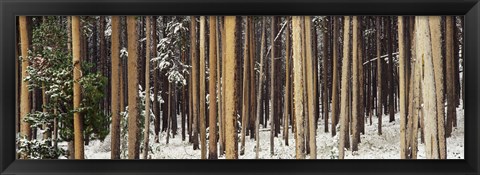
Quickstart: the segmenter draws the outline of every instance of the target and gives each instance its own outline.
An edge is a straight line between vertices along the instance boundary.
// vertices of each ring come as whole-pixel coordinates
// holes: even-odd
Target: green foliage
[[[59,141],[69,141],[73,140],[73,113],[76,112],[73,108],[73,68],[72,57],[67,48],[67,33],[63,17],[44,17],[42,22],[38,27],[33,29],[32,42],[32,49],[28,58],[30,65],[27,69],[28,75],[24,80],[29,82],[29,90],[41,88],[45,88],[45,94],[49,100],[43,107],[48,112],[32,111],[24,120],[31,124],[31,128],[39,128],[39,126],[47,126],[46,131],[50,131],[53,124],[54,118],[57,118],[59,130]],[[81,101],[80,108],[76,110],[82,114],[84,121],[84,136],[93,139],[98,139],[103,140],[109,132],[110,116],[105,114],[98,103],[104,96],[103,91],[107,82],[107,78],[98,73],[89,72],[94,64],[82,60],[81,65],[81,71],[82,77],[79,81],[81,88]],[[44,142],[36,141],[31,141],[22,145],[29,148],[22,149],[25,151],[36,149],[49,150],[45,147]],[[31,156],[34,158],[43,156]]]
[[[29,140],[25,138],[21,138],[23,139],[17,139],[18,150],[17,151],[18,154],[26,154],[26,158],[29,159],[58,159],[58,157],[65,154],[64,150],[60,148],[55,148],[55,147],[51,145],[52,140],[50,139],[38,140]]]
[[[156,68],[161,70],[165,70],[165,75],[167,76],[170,83],[174,83],[178,86],[182,86],[186,85],[186,80],[182,73],[188,73],[188,69],[190,66],[183,64],[180,60],[180,53],[186,49],[186,39],[188,32],[189,18],[185,17],[176,17],[174,16],[170,18],[165,18],[164,20],[169,20],[165,29],[166,37],[160,39],[157,45],[157,53],[158,57],[153,58],[150,60],[156,63]]]

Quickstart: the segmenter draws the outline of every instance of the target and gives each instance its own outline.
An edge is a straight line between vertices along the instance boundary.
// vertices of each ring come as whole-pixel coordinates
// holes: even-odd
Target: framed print
[[[431,1],[330,1],[326,0],[276,1],[138,1],[1,1],[1,37],[0,122],[0,174],[118,174],[210,174],[214,173],[267,174],[370,174],[375,172],[397,174],[479,174],[477,101],[479,25],[480,6],[477,0],[457,2],[449,0]]]

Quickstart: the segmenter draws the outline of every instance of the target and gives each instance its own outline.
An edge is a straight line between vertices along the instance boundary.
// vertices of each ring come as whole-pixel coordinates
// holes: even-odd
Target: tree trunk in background
[[[243,59],[244,63],[243,74],[243,91],[242,100],[243,102],[242,107],[242,111],[241,138],[241,142],[240,155],[244,155],[245,147],[245,136],[248,124],[248,117],[250,116],[247,116],[251,109],[249,109],[250,105],[251,102],[249,101],[250,97],[250,86],[249,73],[250,69],[249,60],[249,30],[248,32],[249,26],[248,19],[246,19],[245,32],[244,39],[245,37],[244,44],[244,55]],[[247,18],[249,17],[244,17]]]
[[[437,103],[436,92],[432,90],[436,87],[434,76],[432,52],[432,47],[430,39],[430,31],[428,26],[429,22],[428,17],[424,16],[416,16],[416,26],[417,30],[416,35],[416,49],[417,59],[421,59],[423,64],[422,77],[422,88],[423,107],[424,113],[430,115],[424,115],[425,125],[424,131],[425,137],[425,144],[426,158],[431,159],[439,159],[439,153],[437,127],[437,108],[436,110]]]
[[[200,100],[200,113],[199,117],[200,127],[201,152],[201,159],[207,159],[206,154],[207,150],[206,145],[206,120],[205,111],[206,107],[205,102],[206,104],[205,89],[205,82],[206,78],[205,73],[205,25],[206,21],[205,20],[205,16],[200,16],[200,43],[199,47],[200,51],[200,69],[199,67],[200,75],[199,81],[200,87],[200,92],[199,90]]]
[[[20,124],[21,122],[20,129],[20,138],[25,137],[29,140],[32,138],[30,124],[24,121],[28,114],[31,110],[31,104],[29,98],[29,92],[28,87],[29,83],[26,81],[22,81],[28,76],[27,68],[29,65],[28,58],[29,42],[29,38],[27,29],[28,25],[27,18],[29,17],[23,16],[19,16],[19,24],[21,48],[21,57],[22,55],[21,64],[21,71],[22,71],[21,75],[20,104]],[[28,155],[24,154],[20,156],[22,159],[26,159]]]
[[[146,49],[145,73],[145,105],[144,132],[144,142],[143,159],[147,159],[148,153],[149,142],[150,114],[150,62],[150,52],[151,46],[150,48],[151,43],[150,36],[150,20],[151,20],[150,16],[147,16],[146,19]]]
[[[198,85],[197,85],[199,81],[198,76],[198,58],[196,50],[197,50],[196,45],[196,18],[195,16],[191,16],[191,30],[190,28],[191,36],[191,56],[192,75],[191,73],[192,78],[191,82],[192,90],[192,101],[193,107],[192,105],[193,115],[192,121],[193,139],[193,149],[195,150],[199,148],[198,137],[198,126],[199,108],[198,104],[199,102],[198,98],[199,96],[198,89]]]
[[[291,109],[290,98],[289,98],[291,93],[290,78],[290,71],[289,73],[290,67],[290,28],[288,24],[287,23],[286,29],[286,47],[285,51],[286,55],[285,62],[285,84],[284,109],[285,110],[284,115],[284,134],[283,136],[285,141],[285,145],[289,145],[288,139],[289,115],[293,112],[289,109]],[[288,23],[289,21],[286,22]]]
[[[111,84],[113,85],[111,91],[112,92],[111,99],[111,113],[112,117],[111,132],[111,159],[120,159],[120,116],[119,101],[124,99],[119,99],[120,93],[118,86],[123,86],[119,82],[121,76],[121,72],[119,70],[120,65],[119,36],[120,32],[119,31],[119,16],[112,16],[112,20],[111,22],[112,28],[111,43],[111,60],[112,58],[111,65],[112,75]]]
[[[382,65],[381,52],[380,33],[380,18],[382,17],[377,16],[376,19],[376,37],[377,57],[377,84],[378,82],[377,89],[377,108],[378,126],[378,134],[381,135],[382,133]]]
[[[265,46],[266,24],[266,17],[262,17],[262,28],[261,39],[260,58],[260,63],[259,68],[260,66],[259,78],[258,91],[259,95],[257,97],[257,106],[256,110],[257,110],[256,114],[255,129],[256,135],[255,133],[256,139],[256,159],[260,158],[259,157],[260,144],[259,138],[260,140],[259,131],[260,112],[261,110],[261,99],[262,95],[260,95],[261,93],[264,81],[263,69],[264,59]]]
[[[270,99],[268,99],[270,102],[266,104],[270,104],[270,106],[267,106],[267,109],[270,108],[269,123],[270,121],[270,154],[273,155],[274,153],[274,143],[275,129],[275,125],[274,118],[279,116],[274,116],[274,111],[278,109],[276,109],[275,101],[277,100],[276,98],[274,88],[275,90],[275,58],[276,48],[274,43],[275,43],[274,39],[277,32],[276,31],[276,25],[277,25],[276,21],[277,21],[275,16],[272,16],[271,19],[271,32],[270,30],[271,36],[270,40],[271,39],[270,43],[271,45],[271,49],[270,56],[271,54],[270,71],[270,91],[269,89],[270,95]]]
[[[360,103],[359,92],[358,80],[360,76],[362,76],[358,71],[358,51],[359,53],[358,46],[358,23],[357,16],[353,16],[352,25],[352,34],[353,32],[352,39],[352,83],[353,85],[351,91],[352,89],[352,104],[351,108],[352,112],[351,124],[352,130],[352,140],[351,145],[352,143],[352,151],[358,151],[358,146],[360,135],[360,133],[358,125],[359,117],[363,117],[362,116],[358,114],[359,109],[358,107]]]
[[[249,42],[250,50],[249,48],[250,58],[249,62],[250,66],[250,80],[249,78],[250,84],[250,106],[249,119],[250,127],[249,125],[250,131],[250,137],[252,140],[255,136],[255,122],[254,124],[256,113],[256,109],[255,111],[256,103],[256,98],[255,85],[256,79],[255,75],[256,75],[255,71],[256,49],[255,42],[256,44],[255,37],[255,27],[254,18],[255,17],[251,16],[248,19],[249,27],[250,25],[249,32],[249,38],[250,36]]]
[[[217,154],[217,114],[217,94],[216,96],[217,90],[216,86],[217,80],[217,40],[216,36],[217,22],[217,17],[213,16],[209,16],[209,30],[210,28],[209,37],[209,66],[210,70],[209,85],[209,100],[210,98],[209,113],[209,154],[208,159],[218,159]]]
[[[350,22],[350,17],[345,15],[344,22],[344,40],[342,66],[342,72],[341,97],[340,122],[339,155],[339,159],[344,159],[344,151],[346,143],[347,137],[349,137],[348,132],[348,113],[347,109],[348,101],[347,102],[348,96],[348,86],[349,80],[348,75],[350,74],[349,69],[349,44],[350,32],[349,34]]]
[[[303,61],[301,44],[302,42],[302,30],[300,26],[303,21],[303,17],[297,16],[292,16],[292,23],[293,31],[292,29],[293,53],[293,66],[294,86],[293,88],[294,92],[294,96],[295,116],[297,116],[295,120],[295,124],[297,129],[295,132],[296,136],[296,159],[304,159],[305,157],[304,148],[305,150],[304,141],[304,134],[303,111],[303,103],[304,105],[303,96],[303,90],[304,92],[302,69],[303,69],[302,62]]]
[[[308,111],[309,133],[309,137],[310,159],[317,159],[316,152],[316,134],[315,111],[314,113],[315,107],[315,100],[317,100],[314,95],[314,78],[313,74],[314,74],[313,70],[314,70],[313,66],[317,66],[313,62],[312,54],[311,27],[311,16],[304,16],[305,30],[305,43],[306,59],[305,57],[306,64],[305,64],[307,68],[305,70],[307,75],[306,76],[307,82],[306,80],[307,88]]]
[[[445,40],[446,48],[446,65],[447,99],[447,120],[445,128],[445,133],[446,137],[450,137],[452,132],[453,125],[456,113],[455,104],[455,93],[454,74],[454,62],[453,43],[453,25],[452,16],[446,16],[446,42]]]
[[[366,101],[367,101],[365,97],[365,83],[364,76],[365,78],[363,60],[366,50],[366,49],[363,42],[364,40],[364,28],[362,27],[363,23],[362,21],[362,17],[359,16],[357,20],[358,20],[358,30],[360,31],[358,37],[359,37],[358,42],[358,54],[357,63],[359,87],[358,108],[358,120],[359,120],[356,124],[359,129],[359,133],[365,134],[365,113]],[[358,140],[358,142],[361,142],[360,135],[361,134],[357,134],[356,136]]]
[[[437,97],[436,101],[437,111],[437,124],[438,132],[437,132],[439,151],[439,155],[440,159],[446,159],[446,151],[445,126],[445,121],[444,123],[445,116],[444,97],[443,82],[444,84],[443,77],[443,63],[441,55],[442,51],[441,40],[441,16],[429,16],[429,23],[431,36],[432,54],[434,74],[435,88],[435,92]]]
[[[337,67],[338,61],[338,50],[337,45],[338,47],[338,42],[335,40],[338,40],[338,17],[334,16],[333,19],[333,39],[332,37],[333,43],[333,69],[332,92],[332,110],[331,114],[332,122],[332,129],[331,127],[332,132],[332,136],[336,136],[336,126],[338,122],[337,109],[338,111],[338,75],[338,65]]]
[[[79,81],[82,78],[81,71],[80,44],[80,17],[76,16],[72,16],[72,34],[73,62],[74,68],[73,75],[74,73],[73,79],[74,83],[73,88],[73,109],[77,109],[80,108],[81,94],[81,89]],[[74,135],[75,155],[75,159],[84,159],[84,149],[83,126],[83,118],[80,112],[74,112]]]
[[[160,122],[160,103],[158,99],[160,89],[159,84],[159,77],[158,79],[159,73],[159,69],[155,68],[153,72],[153,76],[154,90],[153,95],[154,93],[153,109],[154,117],[155,115],[154,123],[155,143],[159,143]],[[157,57],[157,38],[158,40],[157,31],[157,17],[153,15],[152,26],[152,41],[154,49],[153,53],[153,57]]]
[[[220,27],[219,23],[220,17],[215,17],[215,31],[216,53],[216,82],[216,96],[218,100],[217,107],[217,118],[218,122],[216,121],[220,127],[218,127],[218,136],[216,133],[215,135],[218,139],[219,146],[223,138],[219,137],[222,135],[221,132],[223,127],[222,124],[223,120],[222,115],[223,113],[221,105],[222,105],[223,101],[221,94],[221,86],[222,88],[221,81],[221,65],[220,38],[221,38],[220,33]],[[216,158],[217,156],[218,158],[218,151],[215,151],[217,154]],[[217,147],[214,148],[217,149]]]
[[[137,42],[138,38],[136,28],[137,23],[135,17],[136,16],[128,16],[127,19],[128,46],[128,104],[129,108],[128,113],[128,159],[139,159],[139,138],[138,140],[139,132],[138,122],[139,114],[138,105],[139,101],[138,92],[138,68],[137,70],[138,62],[138,51]]]
[[[100,16],[99,23],[99,41],[100,39],[99,45],[100,59],[98,63],[100,64],[100,71],[99,69],[100,74],[104,76],[108,79],[108,72],[106,68],[107,61],[106,56],[106,51],[105,30],[105,16]],[[104,95],[103,104],[103,110],[107,113],[109,107],[108,98],[109,100],[108,87],[108,83],[107,83],[103,90]]]
[[[323,30],[323,56],[322,60],[323,66],[323,79],[322,92],[323,90],[322,99],[322,107],[325,124],[324,123],[325,128],[325,132],[328,132],[328,122],[329,118],[328,113],[328,101],[329,97],[328,92],[328,69],[329,65],[328,65],[329,49],[329,40],[330,40],[329,36],[329,32],[328,21],[324,19],[324,27],[327,28]]]
[[[393,58],[392,51],[393,53],[393,36],[391,24],[392,20],[390,19],[393,17],[388,17],[386,23],[387,21],[387,30],[388,44],[387,51],[389,58],[389,71],[390,69],[389,76],[389,116],[390,114],[389,122],[393,122],[395,119],[394,117],[395,113],[394,109],[396,105],[394,104],[395,98],[395,87],[394,83],[395,83],[394,77]]]
[[[237,142],[236,126],[235,128],[236,120],[236,115],[235,111],[236,106],[235,93],[237,90],[235,87],[235,82],[236,60],[237,56],[235,51],[236,45],[236,35],[235,31],[236,23],[236,16],[225,16],[225,34],[226,44],[225,53],[226,51],[225,64],[226,69],[225,76],[225,89],[229,89],[225,93],[225,115],[226,119],[225,123],[226,137],[226,159],[237,159],[238,157],[235,147],[238,147]]]

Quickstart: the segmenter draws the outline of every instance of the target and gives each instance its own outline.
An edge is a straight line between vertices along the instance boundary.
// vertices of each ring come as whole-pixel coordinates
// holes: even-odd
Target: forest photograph
[[[464,16],[16,16],[15,69],[15,107],[16,159],[465,159],[464,101],[465,97],[464,62]]]

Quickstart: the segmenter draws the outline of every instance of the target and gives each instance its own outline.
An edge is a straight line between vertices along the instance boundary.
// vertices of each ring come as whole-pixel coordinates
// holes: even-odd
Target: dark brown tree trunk
[[[322,60],[323,66],[323,75],[322,79],[323,83],[322,88],[323,95],[322,96],[322,104],[323,116],[325,123],[325,132],[328,132],[328,123],[329,119],[328,112],[328,103],[329,105],[328,96],[328,71],[329,63],[328,65],[329,51],[329,41],[330,39],[328,34],[330,29],[328,24],[328,21],[325,19],[323,24],[325,29],[323,31],[323,56]]]
[[[395,82],[394,78],[393,55],[392,56],[393,48],[393,40],[391,22],[392,21],[391,18],[393,17],[388,17],[387,24],[387,31],[388,29],[387,35],[389,44],[388,45],[387,50],[389,57],[389,89],[390,93],[389,100],[389,112],[390,118],[389,122],[393,122],[395,120],[394,116],[395,114],[394,110],[395,104],[394,106],[395,97],[395,93],[394,95],[395,89],[395,87],[394,82]]]
[[[377,102],[377,107],[378,127],[378,134],[381,135],[382,133],[382,86],[382,69],[383,65],[382,64],[381,53],[380,34],[380,18],[382,17],[377,16],[376,19],[376,36],[377,56],[377,74],[378,80],[377,96],[378,101]]]
[[[454,22],[452,18],[454,18],[451,16],[447,16],[446,19],[446,66],[447,98],[447,119],[445,131],[446,137],[450,137],[452,132],[453,125],[455,118],[456,113],[455,104],[455,84],[453,83],[447,83],[450,82],[454,82],[455,77],[455,70],[454,65],[455,67],[454,54],[454,43],[453,39],[454,31],[453,33]]]

